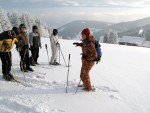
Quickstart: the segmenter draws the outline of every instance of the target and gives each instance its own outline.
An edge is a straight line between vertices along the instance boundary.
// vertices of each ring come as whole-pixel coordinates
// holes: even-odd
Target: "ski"
[[[54,65],[48,64],[50,65],[43,66],[39,66],[40,68],[49,69],[53,69],[55,67],[69,67],[67,66],[59,64],[61,65]],[[71,65],[68,66],[71,67]]]
[[[76,89],[75,95],[76,94],[78,89],[80,90],[77,92],[97,92],[97,88],[96,87],[95,88],[93,84],[92,88],[93,89],[89,91],[84,88],[83,84],[77,86],[79,87]]]
[[[82,84],[78,85],[78,87],[84,88],[84,86],[85,85]],[[94,88],[94,85],[92,85],[92,88]]]
[[[53,67],[62,67],[60,66],[64,67],[68,67],[68,66],[60,65],[52,65],[48,66],[42,66],[41,68],[49,69],[53,69]],[[69,65],[70,68],[72,66],[70,65]]]
[[[47,66],[43,66],[40,68],[48,69],[52,69],[52,68]]]
[[[80,89],[79,87],[78,92],[78,93],[85,92],[94,92],[92,93],[97,92],[97,89],[96,88],[92,88],[92,90],[88,91],[83,88],[84,89]],[[75,94],[76,94],[76,93],[75,92]]]
[[[111,92],[118,93],[120,91],[113,89],[112,89],[108,87],[102,86],[104,87],[94,87],[96,92],[98,91],[105,92]]]
[[[117,93],[120,91],[112,89],[111,89],[108,87],[98,87],[93,85],[92,88],[92,90],[90,91],[89,92],[112,92]],[[79,92],[84,91],[88,92],[86,89],[84,89],[83,85],[80,85],[78,86],[80,90],[79,91]]]
[[[59,64],[60,65],[49,65],[52,67],[71,67],[71,65],[68,66]]]
[[[35,74],[39,75],[38,74],[42,75],[46,75],[46,73],[38,72],[39,71],[34,71],[32,72],[26,72],[28,73]]]
[[[46,77],[39,74],[40,73],[32,72],[27,72],[32,75],[36,75],[36,78],[40,79],[44,79]]]
[[[36,78],[40,79],[44,79],[46,77],[37,75]]]
[[[11,82],[16,82],[26,87],[32,87],[32,85],[22,81],[14,79],[12,79]]]
[[[32,87],[32,85],[22,81],[18,80],[14,78],[10,80],[7,80],[7,79],[3,77],[3,79],[9,82],[9,81],[12,82],[16,82],[26,87]]]
[[[92,90],[88,91],[86,89],[82,88],[81,90],[87,92],[97,92],[97,89],[94,87],[92,87]],[[79,92],[80,92],[80,91],[79,90]]]
[[[33,71],[32,73],[43,75],[46,75],[46,73],[39,72]]]

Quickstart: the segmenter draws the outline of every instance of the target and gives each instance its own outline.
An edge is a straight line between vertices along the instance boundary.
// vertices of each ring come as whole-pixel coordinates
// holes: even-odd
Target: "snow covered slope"
[[[148,48],[136,47],[132,47],[116,45],[102,44],[103,56],[101,63],[95,65],[93,69],[90,74],[92,83],[96,88],[97,86],[96,92],[85,92],[79,89],[76,95],[74,94],[77,85],[80,79],[79,78],[81,64],[80,57],[81,49],[73,46],[72,43],[75,41],[60,40],[62,50],[67,63],[69,52],[71,55],[71,64],[69,77],[69,81],[68,94],[65,93],[66,87],[67,72],[67,68],[61,56],[61,66],[49,66],[48,61],[47,54],[45,48],[45,44],[48,44],[49,52],[50,57],[51,53],[49,39],[42,39],[43,47],[40,51],[39,66],[33,67],[36,72],[46,73],[46,75],[34,73],[24,73],[20,72],[19,67],[19,56],[15,49],[13,51],[13,66],[16,75],[19,80],[24,81],[24,74],[26,78],[26,82],[32,85],[32,87],[25,87],[20,84],[4,81],[0,75],[0,113],[150,113],[150,68],[150,49]]]

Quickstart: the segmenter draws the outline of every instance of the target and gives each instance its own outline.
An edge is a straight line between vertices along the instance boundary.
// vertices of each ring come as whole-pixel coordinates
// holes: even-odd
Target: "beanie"
[[[53,33],[56,33],[57,35],[58,31],[57,29],[53,29]]]
[[[21,29],[22,28],[26,28],[25,24],[20,24],[19,28]]]
[[[90,31],[89,28],[85,28],[82,32],[81,34],[83,34],[87,36],[90,35]]]
[[[13,27],[12,29],[18,36],[20,33],[20,29],[17,27]]]
[[[37,26],[33,26],[32,29],[33,30],[38,30],[38,27]]]

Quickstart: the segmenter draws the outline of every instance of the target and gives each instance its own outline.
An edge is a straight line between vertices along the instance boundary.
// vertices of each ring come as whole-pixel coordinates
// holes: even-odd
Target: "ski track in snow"
[[[27,82],[28,83],[32,85],[32,88],[30,88],[22,86],[24,88],[20,91],[13,91],[13,95],[11,91],[4,91],[0,93],[1,98],[0,99],[0,109],[1,113],[63,113],[67,112],[63,109],[51,108],[50,107],[53,103],[53,98],[50,96],[53,94],[60,94],[64,95],[65,94],[66,86],[66,81],[61,81],[57,80],[53,81],[46,81],[45,78],[37,78],[35,77],[39,74],[32,73],[23,73],[19,71],[19,67],[16,66],[14,69],[17,76],[17,79],[21,81],[25,81],[23,76],[24,74]],[[99,86],[101,87],[96,87],[96,88],[95,92],[89,92],[92,93],[97,93],[101,94],[102,93],[107,94],[108,98],[115,99],[119,99],[118,91],[114,89],[112,89],[106,86]],[[75,95],[75,90],[78,84],[79,79],[74,79],[76,80],[69,81],[68,90],[69,94],[71,95]],[[61,66],[53,67],[55,66],[50,66],[52,69],[56,71],[57,69],[58,71],[62,68]],[[87,93],[84,91],[82,91],[82,87],[81,89],[80,87],[76,95],[80,94],[81,93]],[[12,85],[16,85],[16,87],[18,87],[17,83],[11,83]],[[43,68],[41,66],[40,67],[39,65],[38,68],[39,70]],[[40,74],[38,75],[41,76],[45,76]],[[0,81],[3,81],[1,78]],[[19,86],[21,86],[20,83]],[[12,64],[15,65],[17,64]],[[3,99],[2,97],[3,95]],[[16,108],[17,106],[17,110]]]

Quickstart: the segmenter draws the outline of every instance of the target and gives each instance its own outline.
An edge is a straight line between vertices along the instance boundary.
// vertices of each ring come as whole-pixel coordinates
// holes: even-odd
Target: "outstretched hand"
[[[34,50],[33,46],[30,46],[29,50],[31,51]]]
[[[79,46],[79,43],[78,42],[74,42],[73,45]]]
[[[56,45],[58,48],[60,45],[60,43],[57,42]]]

